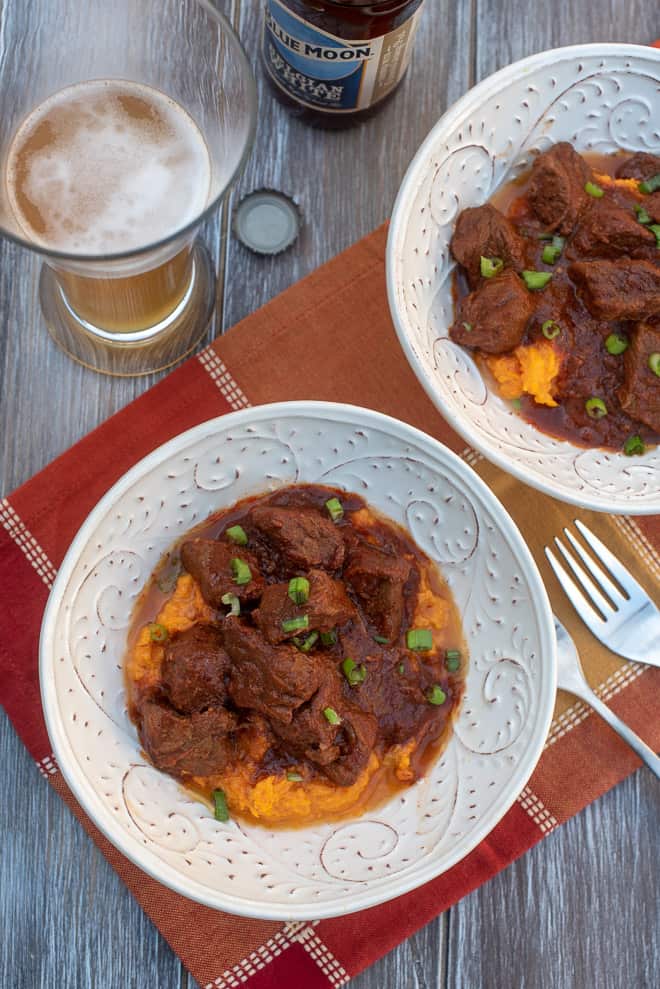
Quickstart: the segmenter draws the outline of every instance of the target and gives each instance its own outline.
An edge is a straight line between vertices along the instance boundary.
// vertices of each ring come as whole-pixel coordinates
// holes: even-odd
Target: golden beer
[[[179,104],[154,88],[122,80],[101,80],[80,83],[59,91],[34,109],[18,128],[8,153],[5,175],[8,199],[21,230],[35,246],[68,255],[66,262],[50,259],[68,303],[78,317],[109,333],[136,332],[161,323],[183,299],[191,282],[191,241],[182,247],[181,239],[159,253],[140,257],[140,249],[155,246],[199,217],[209,199],[211,168],[207,146],[195,122]],[[94,275],[76,272],[75,258],[82,263],[95,258]],[[114,259],[115,255],[130,255],[126,260]]]

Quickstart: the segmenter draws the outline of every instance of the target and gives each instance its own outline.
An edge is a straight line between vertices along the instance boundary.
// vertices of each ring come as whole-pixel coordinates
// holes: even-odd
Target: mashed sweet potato
[[[520,346],[510,353],[502,355],[484,355],[486,364],[498,383],[500,394],[508,400],[519,398],[524,394],[530,394],[537,403],[553,407],[559,404],[555,401],[553,388],[561,363],[560,354],[550,342],[540,341],[533,344]]]

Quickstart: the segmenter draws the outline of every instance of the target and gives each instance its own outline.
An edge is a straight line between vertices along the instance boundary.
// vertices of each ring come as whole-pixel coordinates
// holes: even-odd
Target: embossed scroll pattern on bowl
[[[463,856],[491,829],[521,790],[539,754],[552,710],[554,691],[554,645],[547,601],[536,571],[517,531],[492,495],[460,460],[423,434],[374,413],[342,406],[302,403],[242,411],[198,427],[161,448],[126,475],[95,509],[76,539],[62,567],[44,621],[41,658],[42,691],[49,730],[60,765],[79,800],[113,842],[147,872],[191,898],[235,912],[289,919],[335,915],[388,899],[438,874]],[[172,779],[147,765],[125,707],[122,661],[132,606],[155,564],[175,540],[210,514],[242,497],[300,481],[325,483],[358,492],[381,511],[410,529],[420,546],[442,567],[459,605],[471,656],[465,700],[451,741],[426,778],[365,819],[289,832],[269,832],[237,822],[221,824]]]
[[[455,266],[448,249],[456,217],[463,208],[484,203],[499,186],[528,168],[535,154],[564,139],[582,151],[613,152],[620,149],[660,152],[660,53],[652,49],[621,45],[588,45],[542,53],[508,67],[468,93],[436,125],[414,159],[402,185],[395,207],[388,245],[388,288],[390,304],[401,344],[420,381],[443,414],[461,434],[490,460],[532,485],[560,499],[597,510],[639,514],[660,512],[660,452],[654,448],[641,457],[584,448],[547,436],[526,422],[488,386],[468,352],[447,337],[454,316],[450,277]]]

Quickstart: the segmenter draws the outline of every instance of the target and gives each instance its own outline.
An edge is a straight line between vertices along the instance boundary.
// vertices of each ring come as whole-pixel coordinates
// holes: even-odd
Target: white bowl
[[[588,449],[546,435],[524,420],[487,385],[469,352],[447,338],[453,315],[451,285],[454,262],[448,249],[455,221],[461,209],[485,203],[497,188],[529,167],[535,153],[565,139],[582,151],[612,152],[622,148],[660,153],[660,51],[649,47],[600,43],[546,51],[513,64],[484,80],[450,108],[430,132],[408,169],[395,204],[387,247],[387,282],[390,307],[403,351],[428,395],[455,430],[492,462],[534,487],[563,501],[600,511],[636,514],[660,513],[660,453],[657,447],[640,457],[598,449]]]
[[[96,506],[77,535],[62,564],[44,616],[40,648],[40,680],[47,727],[60,768],[78,801],[109,840],[140,868],[179,893],[210,906],[244,915],[286,920],[332,917],[376,904],[414,888],[452,866],[480,842],[516,799],[538,760],[550,722],[555,696],[555,642],[549,603],[536,566],[511,518],[473,471],[437,441],[395,419],[349,406],[306,402],[265,406],[233,413],[198,426],[157,449],[126,474]],[[152,569],[171,543],[207,516],[243,497],[297,482],[320,482],[359,492],[378,509],[409,529],[420,546],[442,566],[461,612],[470,655],[465,699],[450,743],[424,780],[399,794],[384,807],[356,821],[289,831],[270,831],[234,821],[222,825],[171,778],[148,765],[126,711],[122,662],[131,610]]]

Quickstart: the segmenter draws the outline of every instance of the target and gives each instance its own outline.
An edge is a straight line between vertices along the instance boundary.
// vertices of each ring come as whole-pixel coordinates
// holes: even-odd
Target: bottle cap
[[[267,255],[276,255],[288,249],[296,240],[300,229],[301,217],[298,206],[291,198],[280,192],[268,189],[259,189],[250,193],[243,198],[235,209],[233,220],[233,233],[245,247],[258,254]]]

